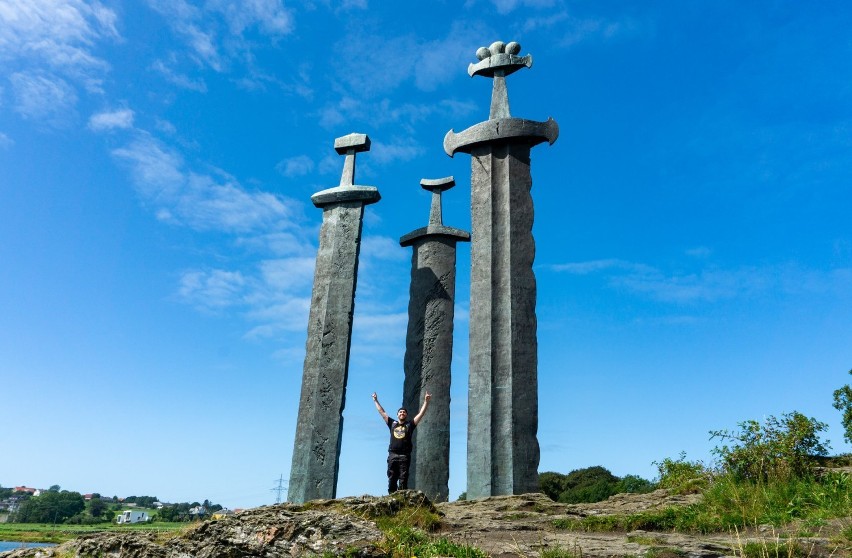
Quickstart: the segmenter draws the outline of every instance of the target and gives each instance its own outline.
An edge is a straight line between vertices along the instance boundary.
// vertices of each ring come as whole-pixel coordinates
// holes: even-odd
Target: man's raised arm
[[[414,417],[413,421],[415,425],[419,424],[423,417],[428,407],[431,398],[431,394],[427,391],[425,395],[423,404],[418,414]]]
[[[373,392],[372,396],[375,406],[378,412],[382,417],[385,422],[389,419],[387,414],[379,402],[377,397],[377,393]]]

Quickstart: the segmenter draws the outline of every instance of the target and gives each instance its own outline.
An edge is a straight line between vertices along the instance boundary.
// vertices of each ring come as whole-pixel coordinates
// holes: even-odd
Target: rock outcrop
[[[22,549],[0,554],[0,558],[277,558],[301,556],[389,557],[383,534],[372,520],[422,508],[441,517],[439,530],[431,535],[479,548],[495,558],[536,558],[547,550],[561,549],[566,556],[603,557],[709,558],[743,556],[743,548],[749,543],[765,551],[764,556],[787,556],[786,535],[764,525],[745,533],[701,535],[633,530],[629,532],[587,532],[563,528],[572,521],[590,517],[620,516],[687,505],[699,501],[700,495],[672,495],[663,489],[644,495],[617,495],[604,502],[572,505],[556,503],[542,494],[503,496],[433,505],[422,493],[407,490],[385,497],[360,496],[331,500],[315,500],[302,505],[286,504],[252,509],[221,520],[212,520],[193,525],[182,532],[108,532],[84,536],[56,547],[43,549]],[[846,549],[838,548],[827,533],[844,529],[845,521],[828,522],[823,533],[817,536],[806,536],[794,530],[793,539],[803,556],[848,556]]]

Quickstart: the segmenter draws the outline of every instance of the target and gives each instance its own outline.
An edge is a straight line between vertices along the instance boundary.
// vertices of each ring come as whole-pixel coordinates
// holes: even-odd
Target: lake
[[[54,546],[56,545],[51,543],[31,542],[24,543],[12,541],[0,541],[0,552],[4,552],[21,548],[23,543],[23,547],[28,548],[41,547]]]

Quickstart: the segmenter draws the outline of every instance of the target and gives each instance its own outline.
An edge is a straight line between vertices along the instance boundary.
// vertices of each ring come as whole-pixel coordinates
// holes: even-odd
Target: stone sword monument
[[[414,433],[416,439],[409,471],[410,487],[421,491],[433,501],[448,501],[450,433],[450,395],[457,242],[469,242],[470,236],[466,231],[442,225],[441,193],[455,185],[453,177],[434,180],[423,179],[420,185],[433,193],[428,225],[404,235],[400,240],[401,247],[413,246],[408,324],[404,365],[403,407],[413,410],[418,409],[427,389],[433,396],[427,419],[420,423]]]
[[[497,42],[477,50],[478,63],[469,64],[469,76],[485,76],[493,80],[489,119],[458,133],[450,130],[444,138],[444,150],[452,157],[457,151],[472,155],[471,192],[471,212],[472,220],[468,428],[467,453],[467,495],[469,499],[498,495],[519,494],[538,490],[537,470],[540,456],[538,440],[536,282],[532,267],[535,249],[532,233],[533,205],[531,194],[530,149],[545,140],[551,144],[558,138],[558,124],[552,119],[540,122],[511,117],[505,78],[519,69],[533,65],[531,55],[519,56],[520,44]]]
[[[358,262],[364,206],[381,200],[376,187],[354,185],[356,153],[370,150],[370,141],[366,134],[353,134],[335,139],[334,149],[346,158],[339,186],[318,192],[310,198],[315,206],[323,210],[311,301],[302,384],[288,495],[288,502],[299,503],[314,499],[330,499],[335,497],[337,484],[349,359]]]

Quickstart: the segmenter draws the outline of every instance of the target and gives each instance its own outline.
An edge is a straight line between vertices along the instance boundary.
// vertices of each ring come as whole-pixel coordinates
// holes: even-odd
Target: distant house
[[[200,519],[206,516],[208,512],[207,511],[206,507],[202,506],[196,506],[191,508],[190,508],[189,512],[190,516],[194,519]]]
[[[39,495],[40,491],[39,489],[27,487],[25,486],[17,486],[19,487],[14,487],[13,492],[25,492],[31,494],[35,496]]]
[[[150,521],[147,512],[134,510],[125,510],[118,515],[117,520],[117,524],[130,524],[144,522]]]
[[[226,508],[222,509],[212,513],[212,519],[222,519],[226,517],[234,514],[235,512]]]
[[[161,502],[157,501],[156,501],[154,502],[153,502],[152,506],[158,510],[160,510],[164,508],[165,504]]]

